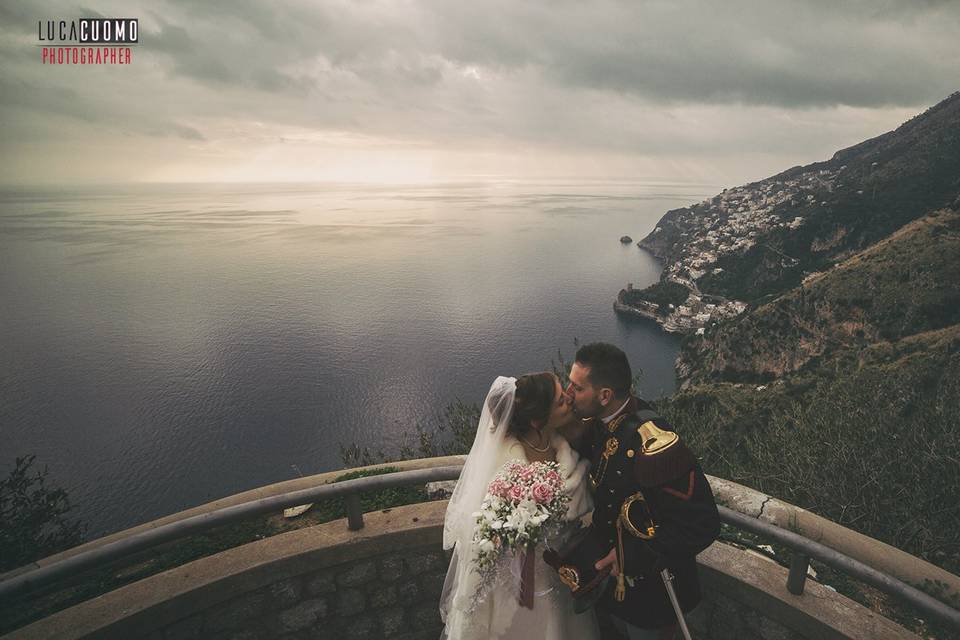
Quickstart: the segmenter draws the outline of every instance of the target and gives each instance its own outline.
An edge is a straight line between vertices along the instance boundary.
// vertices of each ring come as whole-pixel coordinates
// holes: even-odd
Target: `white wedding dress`
[[[505,425],[485,408],[482,415],[477,437],[448,508],[444,534],[444,546],[454,550],[439,604],[445,627],[442,637],[452,640],[497,638],[527,640],[597,639],[600,635],[593,609],[581,614],[575,614],[569,589],[561,583],[556,572],[542,560],[543,547],[538,545],[535,552],[535,595],[533,609],[521,608],[518,598],[518,571],[506,571],[505,579],[498,581],[480,601],[475,598],[480,578],[472,566],[472,513],[477,510],[489,482],[505,462],[515,459],[527,462],[522,445],[514,438],[505,434]],[[587,487],[588,461],[580,458],[563,437],[555,436],[552,442],[565,483],[565,490],[571,497],[566,517],[570,534],[576,529],[581,518],[592,511],[592,500]],[[509,386],[503,382],[513,378],[499,378],[490,391],[494,394],[499,381],[501,392],[507,392],[500,406],[507,419],[512,405]],[[493,403],[500,401],[501,397],[493,397]],[[489,394],[487,406],[492,404]]]

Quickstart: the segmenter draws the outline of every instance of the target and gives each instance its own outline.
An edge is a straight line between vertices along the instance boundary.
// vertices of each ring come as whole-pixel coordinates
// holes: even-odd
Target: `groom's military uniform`
[[[607,549],[617,549],[623,579],[619,581],[617,589],[608,589],[597,606],[629,624],[648,629],[664,627],[677,621],[660,573],[666,567],[675,576],[674,585],[682,611],[694,609],[701,599],[695,556],[718,538],[720,522],[713,494],[695,457],[680,439],[673,434],[670,425],[642,400],[631,397],[625,406],[609,420],[594,419],[591,428],[591,472],[595,503],[592,525]],[[651,433],[658,433],[657,428],[668,433],[652,439]]]

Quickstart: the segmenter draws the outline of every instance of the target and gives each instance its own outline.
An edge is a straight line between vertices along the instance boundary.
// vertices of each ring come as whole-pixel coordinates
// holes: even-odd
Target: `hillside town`
[[[644,299],[643,291],[636,291],[630,286],[621,292],[613,306],[618,313],[652,319],[660,323],[667,332],[702,333],[711,322],[741,314],[747,307],[746,303],[701,293],[696,282],[709,273],[718,274],[724,270],[715,265],[721,256],[743,254],[776,228],[798,229],[804,222],[804,216],[794,215],[800,207],[826,206],[826,202],[817,200],[818,194],[834,192],[845,166],[836,171],[818,169],[781,179],[776,177],[752,184],[725,190],[718,195],[665,217],[649,236],[637,243],[643,249],[658,244],[658,234],[670,234],[667,251],[654,251],[667,259],[660,281],[683,285],[690,292],[685,301],[662,308],[662,304]],[[797,260],[770,246],[771,251],[779,253],[782,266],[789,268],[797,264]]]
[[[703,294],[692,288],[684,302],[678,305],[670,303],[665,305],[642,299],[642,293],[634,290],[632,284],[628,284],[626,289],[622,290],[614,304],[614,308],[619,314],[653,320],[661,324],[665,331],[673,333],[692,333],[703,334],[707,325],[721,319],[734,317],[744,311],[748,305],[740,301],[723,299],[717,296]],[[686,286],[693,284],[689,281],[675,279],[670,281]]]

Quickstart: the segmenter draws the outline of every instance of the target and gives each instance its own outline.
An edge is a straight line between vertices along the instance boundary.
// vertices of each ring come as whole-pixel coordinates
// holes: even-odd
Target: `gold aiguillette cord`
[[[617,585],[614,594],[615,600],[622,603],[625,599],[626,586],[625,581],[624,555],[623,544],[623,538],[622,523],[620,517],[617,520],[617,537],[618,541],[617,554],[618,568]]]

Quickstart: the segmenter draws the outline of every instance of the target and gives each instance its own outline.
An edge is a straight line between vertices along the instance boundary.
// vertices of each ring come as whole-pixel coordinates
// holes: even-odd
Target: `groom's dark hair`
[[[597,342],[581,346],[576,353],[575,360],[580,365],[589,369],[587,377],[590,383],[595,387],[612,389],[618,398],[629,394],[632,386],[632,371],[626,355],[620,348],[608,343]]]

